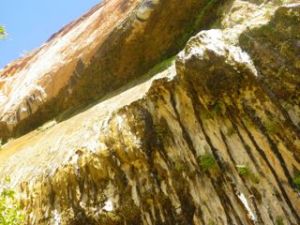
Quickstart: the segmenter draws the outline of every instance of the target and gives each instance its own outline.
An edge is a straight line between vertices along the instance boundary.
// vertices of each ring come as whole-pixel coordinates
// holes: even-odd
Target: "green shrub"
[[[0,193],[0,225],[19,225],[23,224],[24,218],[23,212],[22,212],[18,203],[15,196],[17,194],[11,189],[6,187],[2,187]]]

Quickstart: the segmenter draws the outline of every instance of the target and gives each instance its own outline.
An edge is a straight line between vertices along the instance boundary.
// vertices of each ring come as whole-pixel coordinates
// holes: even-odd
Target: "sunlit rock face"
[[[218,8],[211,8],[211,15],[215,13],[213,29],[203,30],[192,36],[176,55],[161,61],[145,73],[137,72],[138,79],[130,82],[101,99],[88,106],[83,106],[66,117],[64,112],[59,120],[53,119],[37,129],[5,144],[0,152],[0,177],[11,176],[11,185],[20,191],[19,199],[26,214],[26,225],[116,225],[120,224],[143,225],[205,225],[220,224],[225,225],[300,224],[300,200],[295,178],[300,170],[299,115],[297,111],[299,96],[295,86],[287,86],[291,79],[288,74],[277,75],[274,71],[281,65],[274,61],[279,50],[271,44],[273,33],[275,39],[287,29],[288,44],[298,39],[297,27],[300,27],[299,3],[284,5],[251,1],[231,1]],[[284,53],[278,57],[288,69],[295,85],[299,74],[295,72],[297,68],[298,50],[295,46],[286,50],[295,57],[288,58]],[[148,20],[155,11],[155,7],[169,1],[144,1],[135,11],[139,22]],[[108,65],[114,55],[113,51],[106,54]],[[263,50],[259,51],[262,40],[266,41]],[[282,88],[285,93],[284,98],[277,92]],[[147,32],[141,30],[140,36],[147,36]],[[287,108],[287,104],[295,103],[292,108]],[[115,45],[121,39],[115,39]]]
[[[161,60],[174,54],[182,48],[184,43],[196,30],[209,24],[213,15],[209,10],[213,7],[217,8],[222,2],[212,3],[208,0],[187,0],[180,3],[180,10],[177,0],[105,0],[79,19],[68,25],[56,34],[40,48],[24,57],[6,66],[0,73],[0,117],[1,127],[0,138],[5,139],[14,136],[19,136],[33,129],[62,112],[89,103],[102,97],[109,92],[121,86],[144,73]]]

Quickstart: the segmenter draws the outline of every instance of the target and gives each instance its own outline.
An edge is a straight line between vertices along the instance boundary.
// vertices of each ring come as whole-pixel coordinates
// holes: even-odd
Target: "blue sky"
[[[11,61],[19,57],[24,53],[38,47],[50,37],[54,33],[67,24],[80,16],[96,4],[100,2],[100,0],[1,0],[0,24],[5,26],[8,36],[5,40],[0,40],[0,68],[2,68]]]

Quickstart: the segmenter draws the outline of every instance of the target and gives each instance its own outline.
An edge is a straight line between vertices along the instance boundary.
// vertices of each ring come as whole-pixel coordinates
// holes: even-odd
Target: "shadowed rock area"
[[[2,120],[1,137],[9,137],[17,130],[25,134],[3,145],[0,154],[0,182],[4,183],[4,177],[11,176],[11,186],[20,192],[18,199],[26,215],[25,224],[36,225],[175,225],[234,225],[265,225],[300,224],[300,186],[296,178],[300,176],[299,77],[300,44],[299,46],[300,4],[295,1],[238,1],[185,1],[179,4],[175,1],[126,1],[122,4],[113,0],[102,3],[81,19],[65,28],[51,39],[41,50],[51,51],[51,40],[61,40],[63,36],[74,29],[86,29],[90,33],[97,32],[79,25],[94,12],[108,10],[110,4],[122,11],[122,23],[113,27],[105,40],[86,51],[90,58],[77,61],[70,55],[71,60],[63,64],[66,81],[52,98],[41,102],[37,111],[17,121],[12,129]],[[2,74],[15,66],[22,70],[20,63],[22,59],[9,65]],[[59,83],[52,75],[45,75],[45,81],[50,78],[52,85]],[[46,120],[45,124],[30,132],[26,132],[27,126],[32,128]],[[30,67],[30,57],[35,57],[36,52],[24,60]],[[13,100],[14,93],[12,89],[7,101]],[[11,113],[21,113],[12,106]],[[112,20],[107,15],[103,20]]]

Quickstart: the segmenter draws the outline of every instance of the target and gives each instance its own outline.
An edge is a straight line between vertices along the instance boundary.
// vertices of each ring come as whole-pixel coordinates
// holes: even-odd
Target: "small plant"
[[[252,171],[247,165],[237,165],[236,167],[238,171],[238,172],[242,177],[250,179],[251,181],[255,183],[259,183],[259,179]]]
[[[1,187],[0,194],[0,225],[19,225],[23,224],[24,218],[24,216],[16,199],[15,195],[15,191],[7,187],[7,184],[3,186],[5,187]],[[10,182],[10,178],[6,178],[6,182]]]
[[[215,169],[217,165],[216,161],[213,155],[209,153],[205,153],[205,154],[198,157],[198,161],[199,165],[203,171],[207,171],[213,169]]]
[[[277,216],[279,217],[276,217],[276,225],[284,225],[284,221],[282,217],[281,216]]]
[[[293,182],[298,190],[300,191],[300,172],[297,172],[293,179]]]

